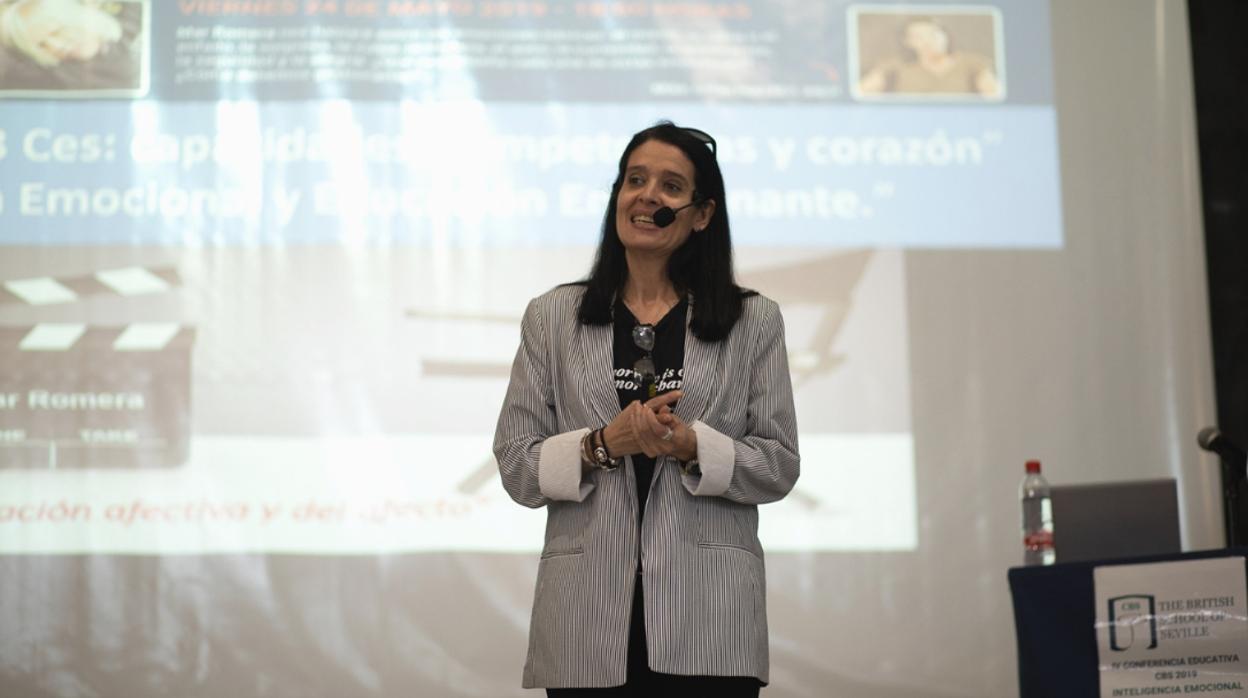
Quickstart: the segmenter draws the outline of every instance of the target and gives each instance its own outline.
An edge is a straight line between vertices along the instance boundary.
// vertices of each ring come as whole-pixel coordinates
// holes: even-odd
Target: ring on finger
[[[660,438],[665,441],[670,441],[673,437],[674,433],[670,426],[666,431],[666,433]]]

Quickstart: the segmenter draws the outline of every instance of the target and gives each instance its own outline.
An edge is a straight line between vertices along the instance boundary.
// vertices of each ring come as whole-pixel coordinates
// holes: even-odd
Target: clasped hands
[[[663,455],[671,455],[682,461],[690,461],[697,457],[697,434],[672,412],[671,407],[683,395],[682,391],[676,390],[659,395],[644,402],[634,401],[625,407],[604,429],[603,438],[612,458],[641,453],[653,458]]]

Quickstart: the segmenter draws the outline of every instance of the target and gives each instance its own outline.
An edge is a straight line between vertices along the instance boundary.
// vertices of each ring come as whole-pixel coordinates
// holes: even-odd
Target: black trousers
[[[606,688],[587,688],[547,689],[548,698],[598,698],[611,696],[712,695],[725,698],[758,698],[761,683],[755,677],[688,676],[665,674],[652,671],[648,665],[648,652],[646,644],[641,578],[637,582],[633,600],[629,634],[626,683],[622,686]]]

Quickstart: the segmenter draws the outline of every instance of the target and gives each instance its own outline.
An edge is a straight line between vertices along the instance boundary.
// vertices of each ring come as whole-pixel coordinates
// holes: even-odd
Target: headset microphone
[[[689,203],[675,209],[665,206],[656,210],[652,216],[652,220],[657,227],[664,228],[671,224],[675,219],[678,212],[692,206],[702,203],[702,200],[696,199]]]

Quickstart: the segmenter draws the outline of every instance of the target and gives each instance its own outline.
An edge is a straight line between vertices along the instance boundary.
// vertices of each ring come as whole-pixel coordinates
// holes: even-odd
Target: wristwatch
[[[686,474],[695,477],[700,477],[702,474],[699,461],[695,458],[694,459],[680,463],[681,470]]]

